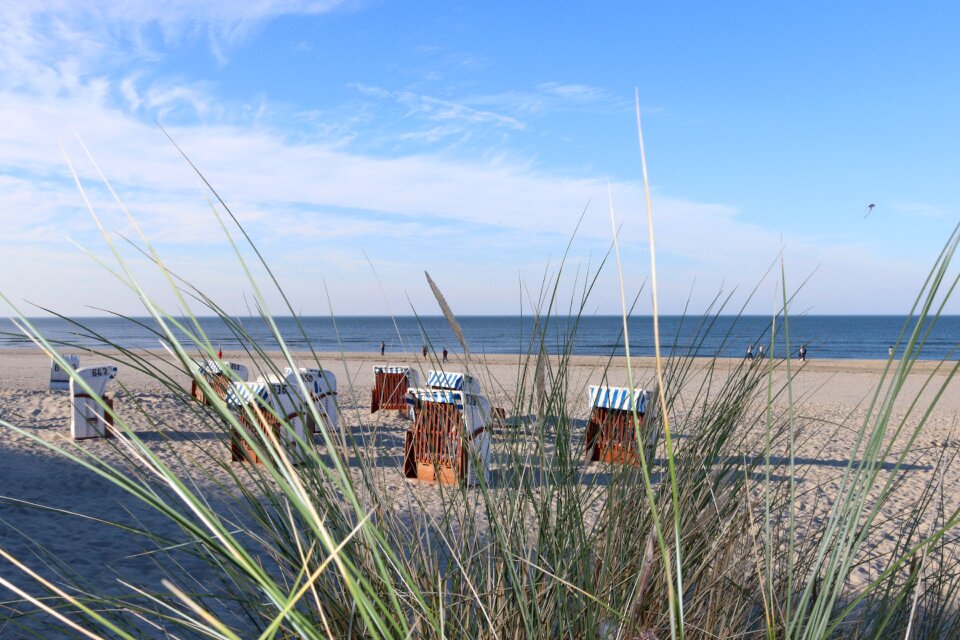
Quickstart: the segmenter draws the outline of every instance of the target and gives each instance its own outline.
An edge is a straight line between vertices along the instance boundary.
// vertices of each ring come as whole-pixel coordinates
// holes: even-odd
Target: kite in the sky
[[[868,205],[866,213],[864,217],[865,218],[869,216],[872,212],[875,206],[876,205],[872,203]]]

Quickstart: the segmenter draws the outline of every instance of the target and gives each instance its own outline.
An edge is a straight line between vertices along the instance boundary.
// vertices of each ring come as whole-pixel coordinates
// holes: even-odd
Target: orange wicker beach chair
[[[68,391],[70,388],[70,383],[71,377],[68,371],[64,370],[56,360],[51,360],[51,372],[50,377],[49,390],[54,391]],[[78,370],[80,361],[79,354],[62,355],[63,360],[67,362],[74,371]]]
[[[599,461],[615,463],[639,464],[638,456],[642,454],[652,463],[658,435],[654,427],[656,408],[656,391],[590,385],[589,396],[592,409],[586,432],[586,453],[588,461]],[[642,446],[638,445],[633,417],[635,407],[638,418]]]
[[[411,406],[407,401],[408,389],[419,387],[419,377],[417,371],[409,367],[389,366],[374,366],[373,369],[375,381],[371,396],[371,413],[375,413],[380,410],[397,410],[401,416],[412,418]]]
[[[108,383],[116,377],[118,372],[118,366],[108,364],[99,366],[88,367],[78,370],[75,374],[84,382],[86,388],[76,379],[71,377],[69,384],[72,408],[71,417],[71,434],[74,439],[113,437],[113,399],[105,395]]]
[[[196,363],[196,376],[192,382],[191,389],[191,395],[202,404],[209,405],[210,401],[205,395],[203,388],[198,382],[197,377],[203,377],[220,399],[224,401],[232,381],[248,381],[248,370],[246,366],[235,363],[207,360]],[[229,367],[229,374],[225,371]]]
[[[414,424],[406,434],[404,464],[405,477],[450,484],[462,482],[469,485],[478,484],[481,473],[485,480],[489,481],[491,407],[487,399],[478,393],[451,389],[415,388],[408,391],[408,401],[413,406]],[[479,385],[465,384],[466,380],[461,380],[458,384],[479,391]]]
[[[240,382],[231,382],[226,395],[226,402],[246,432],[255,439],[263,451],[270,451],[277,444],[283,446],[293,463],[297,464],[303,460],[303,451],[301,443],[305,441],[303,416],[304,405],[296,386],[285,382],[261,382],[252,383]],[[255,463],[263,462],[241,430],[231,429],[230,437],[231,461],[238,462],[249,460]]]

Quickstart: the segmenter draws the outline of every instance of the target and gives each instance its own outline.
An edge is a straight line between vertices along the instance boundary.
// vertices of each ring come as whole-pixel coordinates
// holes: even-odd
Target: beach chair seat
[[[220,362],[212,360],[195,361],[197,377],[203,377],[219,398],[224,401],[232,381],[248,381],[249,375],[247,367],[240,364],[228,362]],[[191,394],[200,404],[211,405],[196,377],[192,380],[191,389]]]
[[[480,474],[489,481],[491,409],[486,397],[452,390],[416,388],[409,391],[415,407],[414,424],[405,436],[404,473],[406,477],[448,484],[459,483],[473,485],[478,483]]]
[[[639,464],[639,455],[645,455],[648,462],[652,465],[658,434],[654,426],[656,410],[656,391],[590,385],[589,390],[591,412],[586,435],[586,455],[588,460],[612,463]],[[638,419],[642,445],[638,443],[633,417],[635,406]]]
[[[71,434],[74,439],[113,437],[113,399],[107,396],[105,392],[110,381],[117,377],[118,367],[111,364],[80,368],[76,374],[84,384],[71,377],[69,384],[71,403]]]
[[[52,360],[49,386],[49,390],[54,391],[69,391],[71,377],[68,371],[64,370],[58,361]],[[62,359],[75,371],[79,369],[80,359],[78,354],[70,354],[68,355],[63,355]]]
[[[237,420],[264,451],[269,451],[275,446],[274,442],[284,447],[293,463],[298,464],[304,460],[304,452],[301,444],[304,440],[303,402],[288,383],[284,382],[232,382],[227,392],[226,401]],[[263,462],[243,432],[231,427],[230,438],[231,461],[238,462],[249,460],[255,463]]]
[[[381,409],[398,411],[401,416],[412,418],[413,416],[407,401],[408,389],[419,387],[419,377],[417,371],[409,367],[373,366],[374,376],[374,386],[371,393],[371,413],[375,413]]]
[[[313,368],[299,368],[300,374],[310,394],[310,399],[322,422],[328,430],[337,430],[339,422],[339,415],[337,403],[337,378],[331,371]],[[313,434],[320,433],[320,425],[309,410],[302,413],[307,432]],[[298,388],[295,379],[291,379],[292,369],[287,367],[284,372],[285,380],[293,387]]]

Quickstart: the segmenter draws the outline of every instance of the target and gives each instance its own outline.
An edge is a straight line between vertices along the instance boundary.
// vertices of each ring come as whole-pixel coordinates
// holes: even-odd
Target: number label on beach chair
[[[116,377],[119,369],[113,365],[103,365],[77,370],[77,376],[85,383],[86,388],[75,379],[71,379],[69,385],[72,411],[71,416],[71,435],[76,439],[112,437],[113,415],[113,400],[105,394],[108,383]]]
[[[49,388],[51,390],[67,391],[70,387],[70,381],[71,377],[68,371],[64,370],[56,360],[51,360],[51,370]],[[73,354],[61,356],[75,372],[79,367],[80,360],[79,355]]]

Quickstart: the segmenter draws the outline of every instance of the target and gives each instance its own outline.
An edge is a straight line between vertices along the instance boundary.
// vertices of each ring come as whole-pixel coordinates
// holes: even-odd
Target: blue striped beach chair
[[[301,443],[305,441],[303,414],[303,402],[287,382],[267,382],[259,381],[254,383],[232,382],[227,391],[225,400],[244,429],[264,451],[268,451],[277,443],[284,447],[295,465],[305,458]],[[245,434],[236,429],[231,429],[231,461],[238,462],[249,460],[255,463],[263,462],[248,440]]]
[[[473,485],[478,483],[480,474],[489,481],[491,406],[484,396],[459,390],[428,388],[409,389],[408,400],[414,408],[414,425],[406,432],[404,463],[405,477],[448,484],[461,483]]]
[[[656,411],[656,389],[650,391],[617,387],[590,385],[589,390],[591,412],[586,435],[586,456],[589,461],[601,461],[611,463],[639,464],[639,455],[644,454],[652,464],[658,435],[654,427]],[[637,436],[633,417],[635,408],[638,419],[642,446],[638,445]]]

